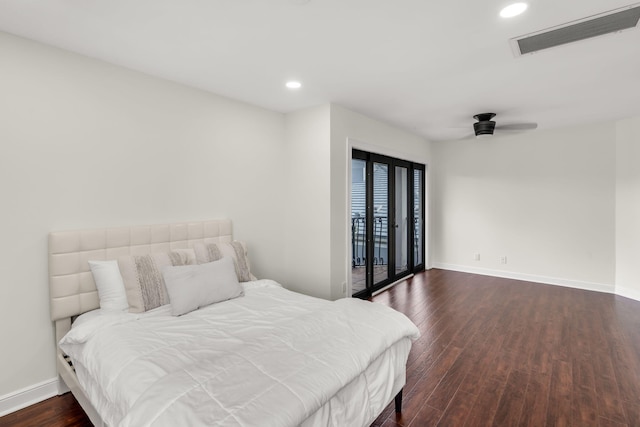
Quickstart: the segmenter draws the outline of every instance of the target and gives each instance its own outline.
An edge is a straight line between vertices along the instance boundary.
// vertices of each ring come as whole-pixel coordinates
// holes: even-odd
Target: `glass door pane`
[[[410,194],[408,188],[408,167],[395,166],[395,213],[394,217],[395,251],[395,270],[394,275],[398,275],[408,270],[408,245],[410,234],[410,228],[408,202]]]
[[[424,240],[423,242],[424,234],[424,202],[423,197],[424,191],[423,187],[424,183],[424,171],[419,169],[414,170],[413,196],[414,206],[413,205],[414,234],[413,236],[414,266],[420,266],[424,264]]]
[[[353,149],[351,160],[351,274],[352,296],[366,298],[378,290],[424,267],[424,190],[425,170],[424,165],[373,153]]]
[[[351,225],[352,229],[351,236],[352,258],[352,294],[355,294],[366,289],[366,256],[367,252],[366,229],[366,160],[356,159],[352,159],[351,196]]]
[[[388,180],[389,166],[383,163],[373,163],[373,234],[372,238],[373,244],[373,286],[385,280],[389,277],[388,270],[388,238],[389,234],[388,209],[389,178]]]

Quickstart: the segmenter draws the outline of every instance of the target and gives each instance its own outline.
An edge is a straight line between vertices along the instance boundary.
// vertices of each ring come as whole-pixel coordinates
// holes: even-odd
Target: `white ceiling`
[[[627,0],[530,0],[526,14],[505,21],[497,13],[509,0],[451,0],[438,2],[419,0],[31,0],[1,0],[0,5],[0,30],[281,112],[287,112],[331,101],[437,141],[461,138],[471,133],[474,113],[496,112],[498,125],[519,122],[536,122],[544,129],[640,115],[640,30],[636,29],[579,42],[516,58],[513,54],[508,39],[632,4]],[[297,92],[284,88],[285,81],[298,78],[305,86]]]

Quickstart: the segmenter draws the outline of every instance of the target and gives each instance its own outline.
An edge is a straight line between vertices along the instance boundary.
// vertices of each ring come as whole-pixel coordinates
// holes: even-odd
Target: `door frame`
[[[416,169],[409,166],[407,180],[410,189],[413,185],[413,171],[417,169],[422,170],[423,204],[422,208],[423,220],[423,232],[422,247],[423,263],[407,269],[402,276],[396,275],[394,266],[393,277],[388,277],[373,288],[366,287],[364,291],[356,293],[357,297],[366,297],[379,290],[390,286],[415,272],[430,268],[429,255],[429,241],[430,237],[429,220],[429,192],[427,186],[429,182],[427,164],[426,159],[416,158],[410,159],[406,153],[401,153],[348,138],[347,143],[347,186],[346,197],[347,217],[347,231],[351,228],[351,201],[352,187],[351,189],[353,149],[371,154],[371,159],[391,160],[388,185],[394,185],[393,191],[395,192],[395,166],[417,165]],[[352,250],[351,233],[347,232],[345,241],[348,256],[346,262],[347,269],[346,274],[347,296],[353,296],[351,269]],[[408,226],[412,231],[415,226],[413,218],[413,194],[411,190],[407,202],[408,215],[411,220]],[[389,236],[388,253],[392,253],[392,246],[394,256],[388,256],[388,270],[395,264],[395,239]],[[413,237],[407,241],[407,249],[408,265],[412,265],[414,256]],[[367,267],[367,283],[372,283],[373,279],[368,277],[373,274],[372,268]],[[373,245],[367,245],[367,258],[373,259],[369,257],[373,251]],[[395,210],[389,206],[389,223],[391,223],[391,215],[395,215]],[[370,178],[366,185],[373,187],[373,183]]]

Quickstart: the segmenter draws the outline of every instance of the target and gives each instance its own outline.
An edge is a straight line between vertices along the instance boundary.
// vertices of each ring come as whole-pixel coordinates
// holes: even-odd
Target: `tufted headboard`
[[[115,259],[121,256],[146,254],[156,252],[166,252],[174,249],[189,248],[198,243],[232,242],[232,228],[231,221],[227,219],[205,221],[125,227],[106,228],[72,231],[50,232],[48,244],[50,303],[52,321],[66,319],[100,307],[96,287],[87,261]]]
[[[107,260],[129,255],[139,255],[193,247],[197,243],[215,243],[233,241],[231,220],[226,219],[204,221],[124,227],[118,227],[71,231],[50,232],[48,246],[50,302],[51,317],[55,324],[56,345],[70,329],[72,317],[100,307],[95,284],[88,264],[88,260]],[[59,374],[85,411],[95,426],[105,425],[80,386],[70,359],[56,346],[56,363]]]

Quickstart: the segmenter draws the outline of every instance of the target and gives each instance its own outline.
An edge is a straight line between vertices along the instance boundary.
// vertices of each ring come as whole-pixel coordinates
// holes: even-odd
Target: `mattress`
[[[101,313],[83,319],[59,342],[60,348],[73,359],[79,381],[89,399],[104,421],[110,426],[173,426],[177,425],[262,426],[366,426],[372,422],[404,384],[405,366],[411,343],[419,334],[417,328],[403,315],[383,305],[354,299],[344,299],[332,302],[305,296],[289,291],[272,281],[263,280],[244,284],[244,296],[200,309],[180,317],[169,316],[170,310],[164,307],[145,314]]]

